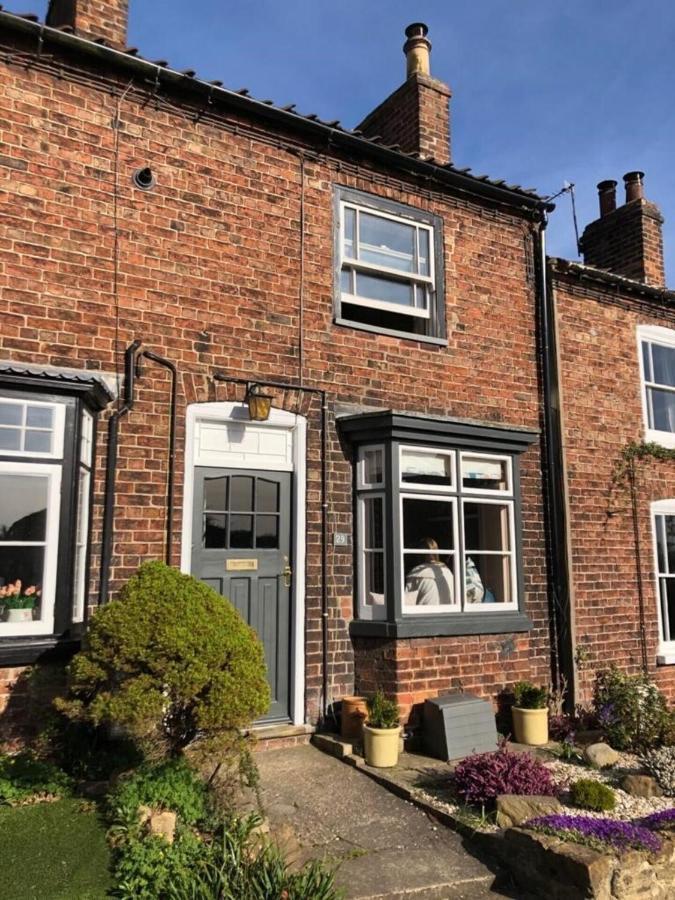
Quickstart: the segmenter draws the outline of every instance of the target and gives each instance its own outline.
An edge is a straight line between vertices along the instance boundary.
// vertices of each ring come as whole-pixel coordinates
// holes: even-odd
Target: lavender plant
[[[612,849],[621,853],[630,849],[635,849],[656,852],[661,848],[661,840],[657,835],[642,825],[629,822],[568,815],[550,815],[528,820],[526,827],[538,832],[589,846],[602,852]]]
[[[670,809],[658,811],[640,819],[636,820],[636,824],[644,828],[657,831],[675,829],[675,807]]]

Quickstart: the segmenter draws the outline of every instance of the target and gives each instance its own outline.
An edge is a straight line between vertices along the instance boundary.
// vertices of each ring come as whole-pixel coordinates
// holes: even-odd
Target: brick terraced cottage
[[[24,720],[22,676],[35,663],[64,659],[78,647],[89,611],[107,600],[143,560],[162,558],[203,579],[230,598],[263,639],[274,700],[265,723],[300,736],[346,694],[382,688],[395,695],[407,718],[424,698],[460,688],[493,698],[521,677],[543,682],[565,673],[574,688],[575,646],[594,646],[598,595],[578,590],[587,575],[583,548],[596,540],[588,523],[602,512],[597,501],[585,509],[586,448],[573,460],[574,415],[564,417],[565,379],[577,378],[572,345],[585,342],[574,317],[599,330],[625,312],[617,296],[649,296],[659,310],[644,325],[673,317],[669,296],[630,271],[627,278],[554,260],[547,285],[544,230],[549,203],[531,191],[454,168],[450,156],[449,88],[431,76],[426,25],[406,29],[406,81],[354,130],[272,104],[144,58],[126,44],[127,0],[53,0],[45,22],[0,11],[0,314],[0,587],[19,579],[40,589],[39,601],[29,617],[2,613],[0,659],[5,733]],[[429,558],[442,561],[443,578],[430,583]],[[621,538],[626,567],[635,556],[624,527]],[[568,509],[562,428],[570,469]],[[645,578],[644,606],[657,607]],[[635,336],[617,355],[636,352]],[[608,374],[595,354],[591,370]],[[629,577],[623,599],[636,597]]]

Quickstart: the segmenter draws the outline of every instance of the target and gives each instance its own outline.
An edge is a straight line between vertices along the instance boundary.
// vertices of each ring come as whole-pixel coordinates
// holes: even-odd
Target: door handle
[[[281,573],[284,579],[284,584],[286,587],[290,587],[292,582],[292,568],[290,567],[289,560],[286,555],[284,558],[285,566]]]

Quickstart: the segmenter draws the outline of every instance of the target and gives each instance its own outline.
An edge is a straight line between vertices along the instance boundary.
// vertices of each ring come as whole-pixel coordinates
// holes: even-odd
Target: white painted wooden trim
[[[668,448],[675,448],[675,433],[657,430],[649,427],[649,420],[646,377],[642,349],[642,343],[645,341],[675,348],[675,330],[663,326],[647,325],[638,325],[636,330],[638,357],[640,377],[640,391],[645,437],[645,442],[653,442]]]
[[[268,422],[260,423],[249,421],[247,405],[241,403],[216,402],[188,405],[186,422],[185,469],[181,550],[181,571],[189,573],[191,569],[193,505],[194,501],[194,476],[197,428],[200,421],[238,422],[248,429],[274,428],[290,434],[292,446],[293,497],[294,520],[292,524],[294,573],[292,603],[291,657],[292,662],[291,715],[292,725],[302,725],[305,721],[305,572],[306,564],[306,457],[307,423],[304,417],[282,410],[272,408]],[[279,463],[276,469],[269,464],[270,460],[265,456],[265,462],[255,466],[253,459],[246,465],[237,464],[237,468],[259,468],[274,471],[288,471],[290,466]],[[204,465],[214,466],[211,461]]]
[[[659,640],[657,654],[657,663],[661,665],[668,665],[675,664],[675,642],[664,641],[663,616],[661,606],[661,591],[658,552],[658,544],[656,526],[656,515],[675,515],[675,498],[651,502],[650,513],[652,537],[652,543],[654,566],[654,577]]]

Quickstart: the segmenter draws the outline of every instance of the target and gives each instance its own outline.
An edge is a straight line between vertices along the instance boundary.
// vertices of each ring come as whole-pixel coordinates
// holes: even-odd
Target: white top
[[[405,589],[406,593],[411,594],[416,592],[415,604],[420,605],[448,605],[454,603],[454,578],[450,569],[443,563],[425,563],[414,567],[407,575]]]

